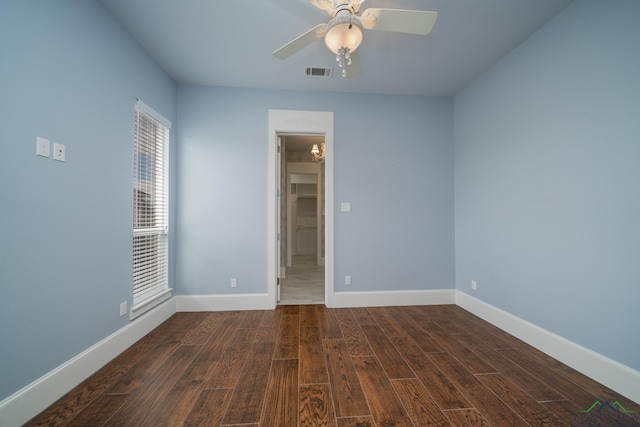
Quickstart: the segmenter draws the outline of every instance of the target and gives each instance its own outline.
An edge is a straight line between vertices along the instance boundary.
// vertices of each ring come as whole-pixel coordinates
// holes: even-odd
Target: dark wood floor
[[[336,309],[310,305],[306,306],[283,306],[271,311],[177,313],[31,421],[28,425],[119,426],[138,425],[243,426],[488,426],[571,426],[583,424],[576,414],[583,417],[595,402],[619,402],[625,409],[640,412],[639,406],[454,305]],[[635,420],[625,425],[640,425]]]

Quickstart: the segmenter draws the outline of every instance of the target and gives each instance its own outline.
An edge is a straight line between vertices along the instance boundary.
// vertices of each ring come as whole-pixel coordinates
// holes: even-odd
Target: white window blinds
[[[159,299],[157,295],[168,289],[168,184],[170,123],[142,102],[138,101],[135,110],[134,149],[133,227],[133,301],[132,316],[136,307],[147,305],[147,301]]]

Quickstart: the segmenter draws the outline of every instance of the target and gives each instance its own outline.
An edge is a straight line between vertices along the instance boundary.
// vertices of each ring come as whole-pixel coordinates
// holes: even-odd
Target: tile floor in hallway
[[[281,279],[281,292],[279,305],[306,304],[323,304],[325,301],[324,266],[317,265],[315,254],[314,256],[293,256],[292,267],[287,267],[286,278]]]

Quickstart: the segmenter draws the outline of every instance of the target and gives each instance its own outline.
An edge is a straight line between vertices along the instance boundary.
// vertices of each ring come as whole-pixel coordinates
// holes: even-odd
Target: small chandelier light
[[[328,49],[336,54],[336,60],[340,68],[342,68],[342,78],[347,76],[346,67],[351,64],[351,54],[361,45],[363,38],[363,27],[359,18],[346,8],[338,11],[333,19],[328,23],[327,30],[325,34],[325,43]]]
[[[317,162],[321,162],[324,161],[325,155],[325,143],[321,143],[319,148],[318,144],[313,144],[311,151],[311,152],[313,156],[313,160]]]

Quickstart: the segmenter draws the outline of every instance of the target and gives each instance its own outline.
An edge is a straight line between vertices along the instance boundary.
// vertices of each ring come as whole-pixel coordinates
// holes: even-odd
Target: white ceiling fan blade
[[[364,10],[360,18],[364,28],[374,30],[408,33],[422,35],[426,35],[430,33],[437,19],[437,12],[429,11],[409,10],[371,8]]]
[[[282,60],[287,58],[323,36],[326,30],[327,24],[320,24],[296,38],[273,52],[274,56]]]
[[[351,53],[351,64],[346,66],[346,78],[352,78],[360,75],[362,71],[361,65],[360,56],[358,51]]]
[[[334,9],[333,1],[331,0],[309,0],[311,4],[319,9],[329,12],[333,11]]]

